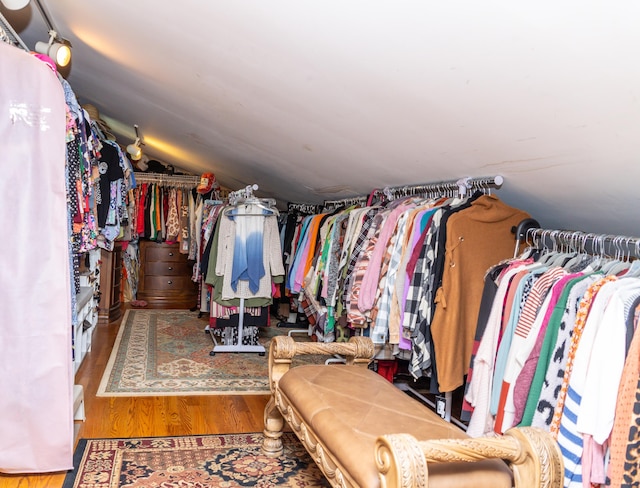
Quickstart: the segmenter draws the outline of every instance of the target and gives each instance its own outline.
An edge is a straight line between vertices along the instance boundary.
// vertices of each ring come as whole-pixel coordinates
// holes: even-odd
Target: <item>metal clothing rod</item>
[[[29,53],[30,50],[13,28],[9,23],[5,17],[0,13],[0,41],[8,43],[21,48]]]
[[[474,178],[470,177],[463,178],[456,180],[438,182],[415,185],[406,185],[375,190],[374,196],[385,196],[392,199],[404,196],[439,193],[438,194],[455,191],[462,195],[466,194],[468,190],[481,190],[501,187],[504,181],[502,176],[499,175],[491,177],[478,177]]]
[[[295,211],[299,211],[304,213],[313,214],[317,213],[321,209],[320,205],[305,203],[299,203],[289,202],[287,206],[288,212]]]
[[[368,197],[366,196],[356,196],[358,197],[353,197],[337,200],[325,200],[322,206],[325,209],[332,209],[337,208],[341,206],[347,205],[362,204],[366,204]]]
[[[538,249],[550,249],[565,252],[573,252],[590,255],[611,257],[621,259],[640,258],[640,237],[633,237],[618,235],[587,233],[580,231],[545,229],[526,226],[519,226],[516,232],[517,246],[524,241],[528,241]]]
[[[134,172],[134,176],[137,183],[157,183],[161,185],[188,188],[193,188],[197,187],[200,181],[200,176],[184,175],[169,175],[158,173],[152,173]]]

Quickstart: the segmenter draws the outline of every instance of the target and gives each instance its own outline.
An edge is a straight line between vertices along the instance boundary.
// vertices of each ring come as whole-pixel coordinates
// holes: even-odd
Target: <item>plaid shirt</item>
[[[424,375],[431,366],[431,337],[429,329],[432,317],[431,302],[431,293],[435,279],[430,271],[435,260],[437,250],[438,234],[440,230],[440,223],[445,210],[441,208],[434,213],[430,227],[426,237],[421,258],[416,266],[416,271],[409,292],[409,298],[406,303],[411,307],[408,315],[405,308],[405,318],[417,320],[409,328],[412,332],[413,344],[409,370],[412,375],[417,378]]]
[[[383,338],[382,343],[388,339],[390,344],[398,344],[400,339],[398,323],[391,334],[390,325],[390,318],[391,300],[395,286],[398,268],[400,264],[402,253],[401,247],[404,240],[404,235],[407,229],[408,215],[412,208],[403,213],[398,220],[396,231],[392,236],[384,260],[383,271],[387,270],[381,277],[378,293],[380,298],[377,302],[377,313],[375,316],[375,325],[371,334],[373,342],[378,343],[377,339]]]
[[[360,234],[363,223],[363,218],[371,208],[368,207],[354,209],[350,212],[341,251],[339,265],[337,273],[338,279],[335,296],[336,317],[343,313],[346,288],[349,282],[347,280],[347,269],[353,252],[356,241]]]
[[[372,208],[364,214],[362,226],[357,238],[349,259],[347,266],[346,275],[344,281],[345,285],[343,288],[343,302],[346,308],[348,307],[350,291],[352,284],[353,274],[358,260],[364,249],[364,245],[367,240],[374,217],[380,209],[378,208]]]
[[[368,239],[364,248],[361,253],[353,273],[353,279],[349,294],[349,301],[347,311],[347,319],[353,326],[360,327],[365,327],[368,321],[368,316],[359,310],[358,304],[358,300],[360,293],[360,287],[380,232],[381,227],[384,222],[384,212],[380,212],[374,218],[368,233]]]
[[[408,291],[404,312],[403,327],[413,333],[416,329],[420,318],[420,304],[427,286],[429,277],[427,274],[434,256],[434,250],[432,247],[435,243],[443,210],[439,209],[434,213],[423,244]]]

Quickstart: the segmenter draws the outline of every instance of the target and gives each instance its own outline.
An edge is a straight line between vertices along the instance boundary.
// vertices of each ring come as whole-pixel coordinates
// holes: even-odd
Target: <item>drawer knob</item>
[[[172,256],[170,257],[174,256],[174,253],[173,252],[169,252],[169,256]]]
[[[169,266],[168,269],[170,271],[174,270],[173,269],[173,267]]]
[[[167,282],[170,286],[172,283],[172,281],[170,280]]]

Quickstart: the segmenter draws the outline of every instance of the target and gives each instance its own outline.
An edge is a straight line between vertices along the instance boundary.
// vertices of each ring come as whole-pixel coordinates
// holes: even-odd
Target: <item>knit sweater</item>
[[[473,347],[475,330],[484,283],[484,274],[491,266],[511,256],[514,250],[514,240],[511,228],[530,216],[525,212],[507,205],[493,195],[483,195],[475,200],[470,207],[452,215],[447,222],[444,271],[442,277],[442,285],[436,292],[436,308],[431,328],[436,355],[436,366],[438,373],[438,383],[440,391],[445,392],[452,391],[463,384],[464,375],[467,371]]]

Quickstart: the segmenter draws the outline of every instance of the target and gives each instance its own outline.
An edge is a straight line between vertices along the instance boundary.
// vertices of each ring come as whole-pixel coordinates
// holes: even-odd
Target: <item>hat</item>
[[[197,193],[205,194],[209,192],[213,189],[217,189],[219,186],[216,179],[215,175],[212,173],[203,173],[200,179],[200,182],[197,187]]]
[[[149,157],[144,154],[142,154],[141,159],[135,162],[136,166],[142,171],[146,171],[149,167]]]
[[[116,141],[116,137],[111,133],[111,130],[107,123],[102,119],[101,119],[99,111],[94,105],[90,104],[85,104],[81,106],[88,114],[91,121],[96,122],[99,128],[107,139],[112,141]]]

